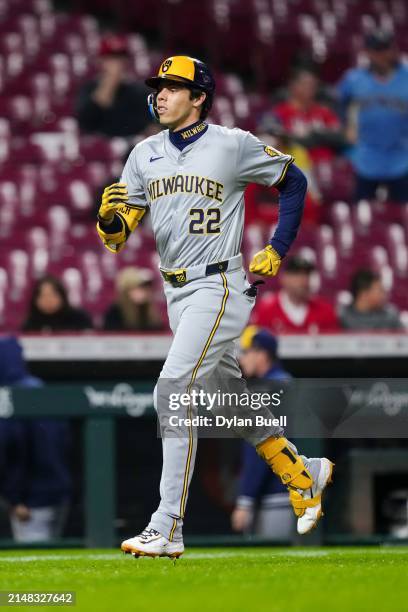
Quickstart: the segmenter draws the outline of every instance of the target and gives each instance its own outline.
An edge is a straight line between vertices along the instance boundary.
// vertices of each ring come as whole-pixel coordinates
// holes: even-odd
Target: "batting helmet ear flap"
[[[159,115],[157,109],[157,92],[155,92],[148,95],[147,100],[149,112],[151,116],[154,120],[159,121]]]

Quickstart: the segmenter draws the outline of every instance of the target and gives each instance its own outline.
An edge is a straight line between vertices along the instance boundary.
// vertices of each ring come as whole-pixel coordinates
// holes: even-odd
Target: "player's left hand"
[[[282,261],[281,258],[271,245],[267,245],[263,250],[256,253],[253,258],[249,266],[249,272],[263,276],[275,276],[278,272]]]

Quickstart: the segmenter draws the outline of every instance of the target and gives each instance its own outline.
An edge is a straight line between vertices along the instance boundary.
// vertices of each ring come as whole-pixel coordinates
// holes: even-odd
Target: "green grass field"
[[[0,591],[76,591],[77,602],[75,606],[63,608],[83,611],[148,610],[201,610],[234,611],[255,610],[299,612],[368,611],[408,611],[408,547],[370,547],[366,548],[269,548],[189,549],[181,559],[174,563],[168,559],[134,559],[117,551],[95,550],[4,551],[0,553]],[[13,609],[28,609],[16,605]]]

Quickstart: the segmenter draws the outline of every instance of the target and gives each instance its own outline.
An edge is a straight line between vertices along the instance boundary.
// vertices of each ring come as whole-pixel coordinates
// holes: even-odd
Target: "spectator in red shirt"
[[[335,311],[331,304],[317,296],[312,296],[310,278],[315,266],[311,262],[299,256],[294,256],[288,259],[285,269],[280,275],[281,288],[280,292],[267,294],[257,303],[252,316],[252,323],[263,327],[275,334],[288,333],[317,333],[334,331],[338,329],[338,324]]]
[[[319,85],[318,76],[308,69],[302,68],[294,72],[288,84],[288,99],[274,107],[274,112],[279,118],[290,135],[300,144],[307,148],[314,162],[328,161],[334,157],[336,149],[340,148],[344,143],[339,119],[331,109],[317,101]]]

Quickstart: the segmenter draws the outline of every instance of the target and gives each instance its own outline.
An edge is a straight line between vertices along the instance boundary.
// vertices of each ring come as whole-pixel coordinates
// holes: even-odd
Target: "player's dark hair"
[[[362,292],[368,289],[376,282],[380,280],[380,275],[372,270],[367,268],[368,269],[359,269],[353,276],[351,282],[351,292],[354,300],[356,300]]]
[[[212,94],[197,88],[190,88],[190,99],[195,99],[200,97],[204,93],[207,95],[201,107],[200,114],[200,119],[203,120],[207,117],[212,105]]]

